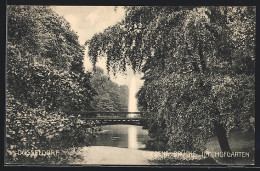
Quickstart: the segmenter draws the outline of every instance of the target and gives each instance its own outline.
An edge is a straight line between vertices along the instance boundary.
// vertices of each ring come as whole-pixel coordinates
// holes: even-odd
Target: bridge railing
[[[85,111],[72,111],[74,112],[69,112],[70,114],[82,117],[89,118],[141,118],[142,112],[132,112],[116,111]],[[131,115],[132,114],[134,115]]]

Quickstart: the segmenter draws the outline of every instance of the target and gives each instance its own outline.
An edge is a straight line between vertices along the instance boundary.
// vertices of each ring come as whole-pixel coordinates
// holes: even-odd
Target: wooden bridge
[[[70,113],[76,116],[83,118],[86,120],[98,120],[102,125],[123,124],[127,124],[142,125],[143,122],[146,118],[142,116],[143,114],[143,112],[135,112],[117,111],[106,111],[108,112],[100,111],[75,111]]]

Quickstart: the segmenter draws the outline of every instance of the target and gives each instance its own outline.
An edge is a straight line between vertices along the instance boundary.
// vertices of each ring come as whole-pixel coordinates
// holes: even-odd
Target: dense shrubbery
[[[63,150],[67,150],[73,148],[77,149],[78,147],[83,146],[90,145],[92,137],[92,132],[91,128],[95,123],[89,121],[87,124],[85,120],[82,120],[74,116],[68,116],[62,112],[58,111],[47,112],[44,108],[31,108],[26,105],[26,103],[23,104],[18,101],[8,92],[7,93],[8,96],[6,110],[7,110],[6,121],[6,140],[7,144],[6,148],[7,156],[6,160],[11,163],[22,162],[32,163],[36,163],[40,161],[46,163],[58,163],[70,156],[70,154],[66,155],[62,153]],[[60,152],[59,156],[40,156],[36,154],[32,154],[27,156],[18,154],[18,150],[59,150]]]
[[[21,163],[25,162],[34,163],[39,163],[39,161],[54,163],[66,162],[70,155],[64,155],[44,157],[35,155],[28,156],[22,155],[17,155],[17,150],[66,150],[84,145],[89,145],[92,137],[91,128],[96,124],[92,121],[88,122],[73,116],[67,115],[70,111],[81,110],[92,110],[91,102],[95,93],[90,83],[90,73],[85,73],[83,67],[84,47],[79,44],[77,35],[70,28],[69,23],[52,11],[49,7],[37,6],[8,6],[8,21],[7,68],[6,133],[6,163]]]

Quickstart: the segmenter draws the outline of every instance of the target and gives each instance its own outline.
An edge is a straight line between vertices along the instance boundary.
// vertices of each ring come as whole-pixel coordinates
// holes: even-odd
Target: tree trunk
[[[219,144],[222,152],[231,152],[231,147],[230,149],[229,143],[227,137],[227,133],[224,127],[220,123],[214,122],[215,129]]]
[[[213,123],[214,123],[215,130],[218,140],[220,147],[222,152],[231,152],[231,147],[230,149],[229,143],[227,137],[227,133],[225,129],[221,123],[215,120]],[[202,73],[206,73],[207,71],[206,59],[203,54],[203,48],[202,43],[203,43],[199,36],[197,41],[199,46],[198,47],[198,52],[200,59],[200,64],[202,68]],[[204,88],[205,96],[209,96],[211,92],[212,85],[211,84],[205,85],[201,78],[200,87]],[[213,108],[215,108],[216,116],[220,116],[220,112],[216,106]],[[216,104],[216,100],[213,98],[214,103]]]

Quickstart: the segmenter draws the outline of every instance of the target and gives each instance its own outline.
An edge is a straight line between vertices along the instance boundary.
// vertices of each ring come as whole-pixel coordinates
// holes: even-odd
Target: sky
[[[121,7],[117,7],[115,11],[115,6],[52,6],[53,10],[66,19],[70,23],[71,27],[78,35],[80,44],[84,45],[87,40],[91,39],[94,34],[102,32],[108,27],[113,25],[123,20],[125,13],[124,9]],[[132,70],[128,67],[126,74],[116,74],[116,77],[111,74],[113,73],[107,74],[106,65],[106,60],[107,59],[103,58],[98,61],[97,66],[102,68],[108,76],[110,76],[111,80],[115,82],[120,85],[130,85],[131,76],[135,76],[136,84],[138,90],[142,86],[143,82],[141,79],[141,75],[134,75]],[[86,47],[84,62],[84,66],[86,70],[91,71],[93,67],[89,59],[88,53],[88,48]]]

